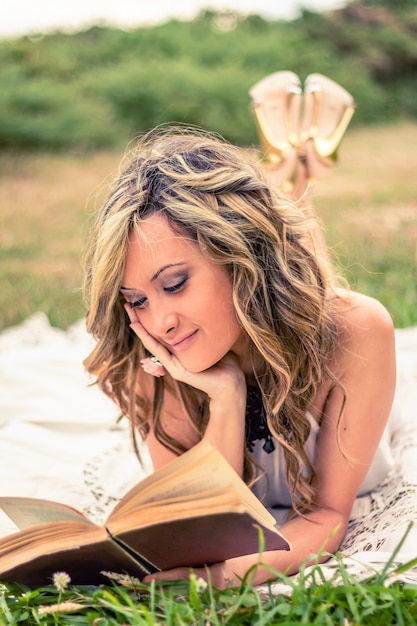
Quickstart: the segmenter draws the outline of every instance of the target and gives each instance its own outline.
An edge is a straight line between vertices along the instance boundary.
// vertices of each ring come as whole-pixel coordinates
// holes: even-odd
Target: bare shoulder
[[[342,359],[342,351],[349,360],[355,356],[362,356],[366,358],[394,359],[394,349],[395,337],[393,321],[388,311],[380,302],[373,298],[356,292],[342,290],[338,290],[336,305],[338,321],[339,344],[340,348],[337,355],[337,359]]]
[[[378,300],[360,293],[339,289],[337,293],[336,307],[338,314],[339,324],[341,333],[347,338],[353,334],[361,336],[370,333],[374,334],[382,333],[393,334],[394,328],[392,319],[388,311]]]

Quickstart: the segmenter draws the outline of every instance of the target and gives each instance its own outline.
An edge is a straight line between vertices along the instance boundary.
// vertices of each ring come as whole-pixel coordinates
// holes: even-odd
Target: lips
[[[196,330],[195,330],[178,341],[172,344],[171,345],[171,349],[175,351],[180,351],[188,347],[189,344],[191,343],[195,336],[198,331]]]

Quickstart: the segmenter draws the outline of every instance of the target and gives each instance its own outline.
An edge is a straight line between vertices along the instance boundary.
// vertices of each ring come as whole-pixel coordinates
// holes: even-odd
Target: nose
[[[153,307],[148,312],[146,323],[148,332],[152,335],[163,340],[173,333],[173,332],[178,326],[179,318],[171,303],[170,304],[165,298],[163,302],[159,301],[155,303]]]

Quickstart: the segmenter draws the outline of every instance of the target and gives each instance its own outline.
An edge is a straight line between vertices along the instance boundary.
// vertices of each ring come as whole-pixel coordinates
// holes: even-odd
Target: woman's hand
[[[142,342],[145,348],[155,356],[173,379],[187,384],[207,394],[210,400],[209,407],[209,421],[204,434],[204,438],[219,450],[237,473],[242,477],[245,437],[246,383],[244,374],[235,355],[229,352],[218,362],[206,370],[196,373],[188,371],[181,363],[177,357],[171,353],[148,333],[139,320],[134,309],[127,304],[125,308],[131,322],[130,326]],[[152,456],[154,463],[158,466],[162,453],[154,443]]]
[[[148,333],[139,320],[134,309],[125,303],[125,309],[131,322],[130,326],[142,342],[145,348],[155,356],[169,374],[176,380],[187,384],[206,393],[211,400],[228,399],[232,395],[239,393],[246,393],[245,377],[234,354],[228,353],[225,357],[208,369],[202,372],[194,373],[185,369],[177,357],[171,353]]]
[[[194,568],[180,567],[169,570],[159,572],[146,576],[143,582],[148,582],[155,581],[162,582],[188,580],[193,573],[198,578],[211,583],[212,586],[218,589],[222,589],[239,586],[247,571],[254,565],[259,562],[259,555],[255,554],[236,558],[214,564],[210,566],[199,568]],[[257,584],[262,581],[253,582],[260,576],[254,567],[253,576],[250,580],[253,584]],[[269,577],[267,570],[263,569],[265,579]]]

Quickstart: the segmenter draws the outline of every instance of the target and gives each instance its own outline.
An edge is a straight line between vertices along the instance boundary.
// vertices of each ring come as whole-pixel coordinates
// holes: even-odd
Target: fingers
[[[163,365],[156,358],[155,356],[145,358],[140,361],[142,368],[145,372],[151,375],[156,377],[160,377],[165,375],[165,369]]]
[[[136,312],[129,304],[125,304],[124,307],[129,317],[130,322],[130,326],[141,341],[143,345],[153,356],[149,358],[142,359],[141,364],[145,372],[154,376],[159,377],[165,374],[164,368],[175,378],[179,380],[184,376],[186,372],[175,356],[169,352],[169,350],[148,333],[138,318]]]
[[[160,356],[163,358],[169,355],[170,357],[168,350],[152,337],[146,330],[138,318],[135,310],[129,304],[125,304],[124,306],[130,321],[130,326],[135,333],[143,343],[144,347],[160,360]]]
[[[145,343],[148,339],[151,340],[153,339],[146,330],[141,323],[137,316],[137,313],[135,309],[131,307],[128,303],[125,303],[124,306],[126,312],[129,318],[130,322],[130,326],[141,340],[147,348]]]
[[[146,576],[143,580],[143,582],[148,583],[153,581],[160,582],[176,581],[185,580],[189,580],[191,574],[195,574],[199,577],[205,575],[205,570],[200,568],[196,569],[181,567],[159,572]]]
[[[213,565],[200,568],[192,568],[180,567],[147,575],[142,581],[146,583],[154,582],[164,582],[187,581],[193,576],[198,584],[202,585],[202,589],[207,587],[208,582],[218,589],[223,589],[240,584],[238,579],[233,573],[225,574],[225,562],[221,562]]]

